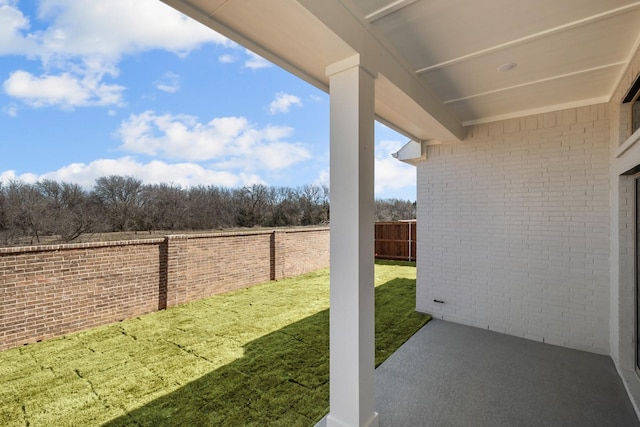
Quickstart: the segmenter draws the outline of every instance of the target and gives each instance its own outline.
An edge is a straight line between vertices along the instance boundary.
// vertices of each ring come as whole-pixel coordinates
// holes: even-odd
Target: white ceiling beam
[[[371,61],[375,63],[373,67],[383,75],[403,93],[411,97],[416,104],[432,118],[428,123],[421,126],[428,126],[438,135],[438,139],[445,141],[460,140],[464,139],[466,132],[452,111],[442,104],[434,94],[425,86],[398,52],[389,44],[384,42],[382,37],[375,34],[375,29],[369,25],[357,7],[348,0],[296,0],[335,34],[357,52],[367,61]]]
[[[484,49],[480,50],[455,58],[416,70],[416,74],[422,74],[440,69],[449,66],[493,53],[500,50],[515,46],[555,34],[611,17],[640,7],[640,1],[610,10],[578,20],[539,32]]]
[[[396,11],[406,7],[418,0],[396,0],[388,5],[373,12],[365,16],[366,20],[371,23],[386,16],[387,16]]]
[[[609,102],[609,96],[605,96],[601,97],[589,98],[583,100],[560,104],[549,105],[542,107],[524,110],[520,110],[509,113],[492,116],[482,117],[477,119],[464,121],[463,126],[469,126],[506,120],[547,113],[551,113],[569,109],[576,108]]]
[[[624,67],[628,62],[617,62],[600,66],[568,73],[553,76],[546,78],[505,87],[502,87],[498,89],[487,91],[449,100],[444,101],[445,104],[449,104],[468,100],[511,90],[556,80],[588,73],[614,67]]]
[[[224,2],[211,12],[208,15],[209,18],[213,18],[221,12],[224,8],[230,4],[232,0],[225,0]]]

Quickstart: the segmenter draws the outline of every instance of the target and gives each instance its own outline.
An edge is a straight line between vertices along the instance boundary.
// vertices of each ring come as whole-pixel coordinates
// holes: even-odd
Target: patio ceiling
[[[376,84],[376,113],[379,119],[417,140],[451,140],[464,138],[463,126],[542,112],[609,101],[640,40],[640,3],[627,0],[519,0],[472,1],[466,0],[163,0],[172,6],[324,90],[328,90],[327,66],[358,53],[379,74]],[[511,70],[499,71],[500,66],[516,64]]]

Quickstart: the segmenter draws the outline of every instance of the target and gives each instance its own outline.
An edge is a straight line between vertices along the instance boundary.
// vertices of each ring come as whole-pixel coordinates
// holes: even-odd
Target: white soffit
[[[243,0],[161,0],[164,2],[216,31],[235,42],[253,51],[268,60],[300,77],[323,90],[328,91],[328,81],[325,74],[326,65],[354,55],[356,52],[336,36],[327,31],[325,27],[294,0],[273,0],[265,1]]]
[[[462,125],[452,113],[451,109],[435,98],[431,91],[422,85],[412,69],[400,63],[367,30],[368,23],[353,14],[340,0],[307,1],[303,0],[271,0],[267,2],[251,0],[232,0],[211,2],[207,0],[162,0],[171,6],[309,82],[326,91],[328,87],[327,67],[359,53],[364,60],[369,62],[364,65],[374,72],[385,73],[387,79],[376,95],[377,116],[381,121],[411,137],[415,135],[428,139],[459,140],[465,135]],[[385,99],[385,97],[403,98],[402,104],[412,111],[393,111],[382,106],[399,102],[395,99]],[[389,82],[397,87],[390,91]]]
[[[431,89],[441,102],[452,107],[460,121],[465,125],[538,112],[608,101],[640,40],[640,2],[619,0],[579,0],[568,1],[546,0],[494,0],[487,2],[464,0],[421,0],[387,1],[352,0],[376,31],[402,54],[423,83]],[[497,71],[498,66],[510,63],[518,64],[510,71]]]
[[[376,113],[382,121],[416,139],[448,141],[465,137],[461,126],[609,101],[640,41],[640,0],[494,0],[490,1],[454,0],[162,0],[170,5],[324,90],[328,89],[327,66],[359,53],[379,75],[376,85]],[[516,64],[510,71],[498,71],[501,64]]]

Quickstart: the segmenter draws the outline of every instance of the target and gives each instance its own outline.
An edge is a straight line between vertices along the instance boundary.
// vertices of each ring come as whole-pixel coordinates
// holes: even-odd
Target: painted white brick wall
[[[608,105],[602,104],[470,127],[464,143],[428,146],[427,160],[418,164],[418,263],[417,308],[436,317],[549,343],[606,354],[609,350],[609,135]]]

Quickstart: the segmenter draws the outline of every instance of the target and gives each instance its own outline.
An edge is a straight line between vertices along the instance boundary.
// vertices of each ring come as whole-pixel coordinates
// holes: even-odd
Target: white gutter
[[[415,166],[420,161],[426,160],[427,156],[426,151],[426,144],[413,140],[411,140],[395,153],[392,153],[392,156],[398,160]]]

